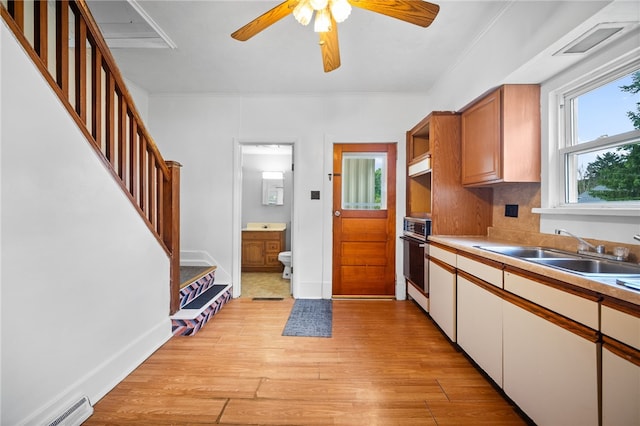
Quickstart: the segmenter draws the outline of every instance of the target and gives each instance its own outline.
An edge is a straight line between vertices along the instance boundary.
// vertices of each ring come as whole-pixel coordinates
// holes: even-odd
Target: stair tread
[[[198,266],[192,266],[180,265],[180,280],[181,284],[180,287],[183,288],[199,279],[217,269],[217,266],[206,265]]]
[[[196,298],[183,307],[175,314],[170,318],[175,319],[192,319],[198,316],[203,311],[231,286],[228,284],[216,284],[205,291]]]

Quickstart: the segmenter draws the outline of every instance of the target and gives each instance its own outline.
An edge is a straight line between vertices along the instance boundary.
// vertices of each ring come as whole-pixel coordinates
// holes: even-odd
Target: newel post
[[[165,202],[163,207],[165,220],[163,232],[164,236],[164,241],[171,254],[170,275],[170,315],[174,314],[180,309],[180,220],[180,172],[181,164],[174,161],[165,161],[169,171],[169,181],[167,185],[163,185]]]

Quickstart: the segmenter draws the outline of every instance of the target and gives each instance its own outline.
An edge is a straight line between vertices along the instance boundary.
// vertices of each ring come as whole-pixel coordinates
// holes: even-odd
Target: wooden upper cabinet
[[[462,140],[461,149],[462,153],[461,176],[462,184],[468,186],[479,186],[505,182],[540,182],[540,132],[540,85],[504,85],[473,102],[461,111],[461,132]]]
[[[442,112],[434,111],[407,132],[407,152],[406,215],[413,217],[432,218],[432,234],[463,235],[485,235],[487,228],[492,222],[492,188],[464,188],[460,180],[460,165],[461,161],[460,148],[460,114],[451,112]],[[429,164],[426,168],[422,165],[425,160]]]

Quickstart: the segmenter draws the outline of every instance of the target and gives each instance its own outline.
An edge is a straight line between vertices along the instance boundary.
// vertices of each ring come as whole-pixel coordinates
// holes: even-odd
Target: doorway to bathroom
[[[241,192],[240,266],[239,285],[241,298],[258,299],[282,299],[291,297],[292,291],[291,281],[293,194],[293,144],[259,143],[244,143],[239,145],[241,150]]]

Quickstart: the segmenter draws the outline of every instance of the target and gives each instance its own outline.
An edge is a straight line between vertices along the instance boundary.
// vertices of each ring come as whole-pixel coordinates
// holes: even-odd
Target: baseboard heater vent
[[[79,426],[92,415],[93,409],[87,396],[85,396],[76,402],[63,413],[47,425],[49,426]]]

